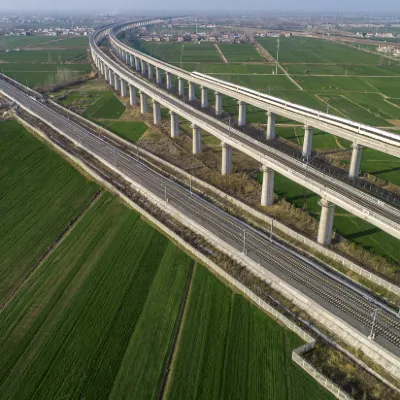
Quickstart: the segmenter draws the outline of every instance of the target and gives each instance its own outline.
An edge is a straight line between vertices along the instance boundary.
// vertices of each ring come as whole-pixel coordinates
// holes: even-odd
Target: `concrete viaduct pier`
[[[292,159],[283,153],[279,155],[281,162],[274,158],[274,150],[260,142],[255,143],[234,127],[229,128],[222,122],[188,105],[184,100],[191,101],[195,100],[195,90],[196,84],[200,89],[201,108],[209,107],[209,93],[215,94],[215,117],[222,116],[222,95],[238,100],[238,127],[247,125],[246,112],[247,105],[264,107],[261,95],[255,100],[251,97],[242,95],[240,87],[233,92],[218,80],[213,78],[212,82],[205,78],[184,71],[129,48],[124,48],[110,35],[113,51],[121,60],[123,66],[98,53],[92,53],[96,65],[107,81],[124,97],[129,97],[129,103],[134,107],[137,103],[137,91],[139,91],[140,113],[148,113],[148,100],[152,101],[153,122],[156,126],[161,123],[161,106],[170,109],[171,131],[171,138],[177,138],[179,134],[179,118],[181,117],[191,123],[192,135],[192,153],[196,155],[202,152],[202,129],[221,140],[221,174],[228,175],[232,172],[232,147],[259,161],[262,166],[263,177],[260,202],[263,207],[272,206],[274,199],[274,176],[276,172],[311,190],[320,197],[321,215],[318,233],[318,242],[327,246],[331,242],[335,205],[339,206],[375,225],[400,239],[400,216],[398,212],[366,195],[358,193],[356,189],[325,175],[311,167],[305,170],[307,163]],[[321,125],[317,120],[310,117],[304,118],[289,112],[290,107],[279,108],[268,104],[266,111],[266,126],[265,137],[267,141],[273,141],[276,136],[275,120],[278,114],[302,123],[304,127],[304,138],[302,153],[303,159],[308,159],[312,154],[313,133],[315,129],[321,129]],[[356,179],[359,174],[362,148],[366,147],[364,138],[352,136],[353,147],[349,173],[350,178]],[[383,148],[391,155],[395,151],[395,145],[392,143]],[[330,190],[331,186],[345,191],[345,195],[334,193]],[[178,98],[170,93],[176,81]],[[324,120],[324,130],[330,133],[329,124]],[[185,98],[185,82],[189,87]],[[335,128],[341,136],[343,129]],[[146,79],[152,82],[155,74],[155,82],[150,85]],[[380,214],[375,212],[379,208]]]

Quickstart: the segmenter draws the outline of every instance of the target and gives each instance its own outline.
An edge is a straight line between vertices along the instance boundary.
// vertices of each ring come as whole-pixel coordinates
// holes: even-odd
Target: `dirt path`
[[[43,49],[39,47],[41,46],[41,45],[50,43],[62,41],[67,39],[71,39],[68,37],[64,38],[62,38],[49,40],[41,43],[37,45],[31,45],[25,46],[22,48],[27,49],[33,49],[37,50],[38,49]]]
[[[7,298],[3,304],[0,304],[0,310],[7,306],[10,302],[17,294],[19,292],[20,288],[24,286],[28,280],[30,280],[34,274],[49,257],[58,247],[69,234],[78,222],[85,216],[88,211],[101,196],[104,192],[103,193],[103,189],[99,189],[94,194],[87,204],[79,211],[77,215],[72,218],[68,223],[64,229],[57,237],[54,241],[45,251],[40,258],[30,270],[28,274],[18,287],[14,289],[14,292]]]
[[[224,63],[228,63],[228,61],[222,52],[217,43],[214,44],[214,45],[216,48],[219,54],[221,59],[222,59]]]

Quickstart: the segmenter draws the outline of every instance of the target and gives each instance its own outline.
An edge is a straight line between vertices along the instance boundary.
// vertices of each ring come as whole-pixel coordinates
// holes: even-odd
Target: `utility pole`
[[[378,313],[378,309],[377,307],[371,315],[373,318],[371,329],[370,335],[367,337],[371,340],[374,340],[375,338],[375,332],[374,330],[376,322],[376,318]]]
[[[168,202],[167,192],[167,188],[165,184],[161,184],[164,186],[164,201],[167,202]]]
[[[273,241],[272,237],[273,229],[273,225],[274,219],[271,219],[270,228],[270,239],[271,243]]]
[[[277,75],[278,74],[278,70],[279,54],[280,44],[280,40],[278,37],[277,42],[277,50],[276,65],[276,70],[275,74]]]

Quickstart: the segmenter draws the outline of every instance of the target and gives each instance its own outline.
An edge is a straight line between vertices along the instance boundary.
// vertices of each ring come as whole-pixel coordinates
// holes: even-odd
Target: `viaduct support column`
[[[321,211],[319,227],[318,232],[318,236],[317,240],[319,244],[325,245],[329,245],[331,243],[335,205],[324,199],[320,199],[319,204],[322,206]]]
[[[245,126],[246,124],[246,103],[242,101],[238,101],[239,108],[238,123],[239,126]]]
[[[140,110],[141,114],[143,114],[147,112],[147,94],[142,91],[140,91]]]
[[[156,67],[156,82],[158,85],[162,84],[162,72],[160,68]]]
[[[115,73],[114,74],[114,87],[117,92],[121,91],[120,90],[120,80],[119,76]]]
[[[141,71],[143,75],[146,75],[146,62],[143,60],[141,60]]]
[[[222,114],[222,94],[218,92],[215,92],[215,112],[216,116],[221,116]]]
[[[352,145],[353,149],[351,159],[349,174],[350,179],[351,178],[357,178],[359,174],[360,170],[360,165],[362,152],[362,148],[363,147],[358,144],[355,143]]]
[[[131,106],[135,106],[137,104],[136,93],[136,89],[133,85],[129,85],[130,104]]]
[[[184,81],[183,79],[178,77],[178,95],[183,97],[184,95]]]
[[[188,100],[191,101],[193,101],[195,98],[195,87],[194,83],[189,81],[188,84],[189,82],[189,96]]]
[[[203,86],[201,86],[201,107],[203,108],[207,108],[208,106],[208,92],[207,87]]]
[[[141,67],[140,59],[137,57],[135,57],[135,63],[136,71],[139,72],[140,72],[140,65]]]
[[[172,111],[170,111],[171,123],[171,138],[177,138],[179,135],[179,115]]]
[[[192,153],[195,154],[201,153],[202,149],[201,134],[201,130],[197,125],[193,124],[191,125],[193,134],[192,141]]]
[[[222,142],[221,144],[222,148],[222,162],[221,171],[222,175],[232,174],[232,147],[226,143]]]
[[[153,99],[153,122],[155,125],[159,125],[161,122],[161,112],[160,103]]]
[[[269,140],[273,140],[275,137],[275,114],[271,112],[267,112],[267,125],[266,138],[269,142]]]
[[[172,77],[171,73],[167,72],[166,73],[166,89],[169,90],[172,88]]]
[[[274,198],[274,171],[273,169],[266,166],[264,166],[260,169],[263,171],[262,192],[261,199],[261,205],[264,206],[269,206],[273,204]]]
[[[148,79],[151,80],[153,79],[153,67],[149,62],[148,67]]]
[[[106,82],[109,82],[109,69],[107,65],[104,65],[104,78]]]
[[[122,79],[121,80],[121,93],[122,97],[127,97],[128,95],[128,89],[127,82]]]
[[[134,68],[135,66],[135,56],[131,54],[130,57],[130,64],[131,68]]]
[[[311,156],[312,150],[312,143],[313,131],[312,127],[310,127],[306,125],[305,128],[305,132],[303,144],[302,153],[303,158],[307,158]]]
[[[109,84],[112,86],[114,83],[114,74],[112,70],[111,69],[110,67],[109,72]]]

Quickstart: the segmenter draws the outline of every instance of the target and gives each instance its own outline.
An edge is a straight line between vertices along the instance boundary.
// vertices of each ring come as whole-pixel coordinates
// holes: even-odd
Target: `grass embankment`
[[[68,93],[59,103],[64,106],[68,107],[77,112],[99,124],[116,134],[133,143],[137,141],[145,133],[148,128],[145,123],[138,121],[122,120],[120,119],[125,111],[125,106],[111,91],[101,90],[75,90]]]
[[[83,177],[71,166],[30,134],[24,128],[14,121],[1,121],[0,126],[0,181],[1,185],[0,210],[2,217],[0,227],[0,245],[2,256],[0,260],[0,304],[4,303],[19,287],[29,274],[43,254],[52,244],[68,225],[73,218],[78,215],[89,202],[98,188],[94,182],[89,182]]]

